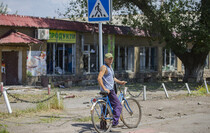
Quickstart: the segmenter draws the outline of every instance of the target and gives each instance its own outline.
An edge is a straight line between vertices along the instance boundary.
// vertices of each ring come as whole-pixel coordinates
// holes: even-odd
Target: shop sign
[[[50,42],[65,43],[76,43],[76,32],[68,31],[54,30],[50,30],[49,35],[50,33],[50,37],[48,41],[46,42]]]

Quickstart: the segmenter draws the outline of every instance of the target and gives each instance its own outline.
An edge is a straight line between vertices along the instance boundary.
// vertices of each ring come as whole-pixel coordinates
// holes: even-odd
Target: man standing
[[[118,121],[122,110],[122,106],[114,90],[114,81],[118,83],[119,84],[124,85],[128,82],[124,81],[121,81],[114,77],[114,72],[111,65],[112,65],[113,61],[113,55],[111,53],[107,53],[106,55],[105,53],[105,60],[104,58],[105,63],[102,67],[101,65],[100,71],[98,77],[98,81],[102,91],[106,91],[108,94],[109,99],[112,107],[113,109],[113,127],[115,127],[117,126],[119,122]]]

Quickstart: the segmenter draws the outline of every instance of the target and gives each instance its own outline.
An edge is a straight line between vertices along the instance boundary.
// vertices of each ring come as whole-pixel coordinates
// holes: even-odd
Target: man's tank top
[[[107,68],[108,73],[106,74],[104,74],[103,79],[102,77],[103,83],[105,87],[106,88],[110,90],[113,90],[114,86],[114,72],[112,68],[111,66],[111,68],[105,64],[105,65]],[[102,88],[100,89],[103,91],[104,91]]]

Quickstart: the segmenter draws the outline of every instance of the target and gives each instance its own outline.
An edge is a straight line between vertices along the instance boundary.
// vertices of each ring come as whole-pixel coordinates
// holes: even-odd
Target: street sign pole
[[[102,33],[102,22],[105,21],[110,21],[111,16],[112,12],[111,13],[112,9],[111,10],[112,6],[112,0],[88,0],[88,21],[93,22],[99,22],[98,28],[99,30],[98,29],[99,37],[99,62],[100,68],[103,64],[103,42],[102,38],[103,40]]]
[[[103,39],[102,34],[102,22],[99,22],[99,28],[98,26],[99,30],[99,60],[100,68],[103,64],[103,42],[102,37]]]

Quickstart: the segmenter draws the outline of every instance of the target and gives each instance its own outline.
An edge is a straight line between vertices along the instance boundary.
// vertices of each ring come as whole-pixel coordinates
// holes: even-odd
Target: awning
[[[43,43],[43,42],[38,40],[38,39],[33,38],[27,35],[20,32],[19,32],[12,30],[10,31],[4,35],[0,38],[0,44],[12,44],[10,43],[15,44],[36,44]]]

